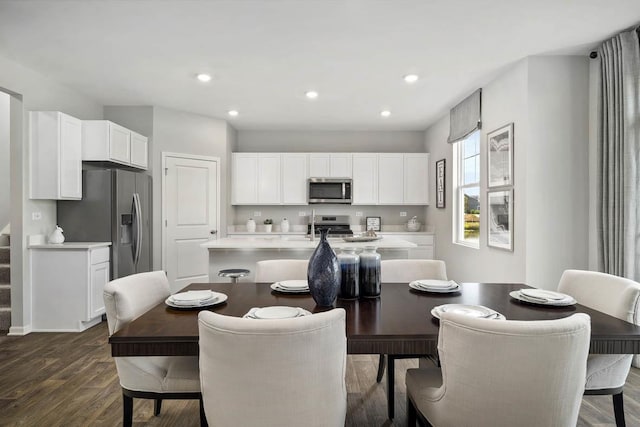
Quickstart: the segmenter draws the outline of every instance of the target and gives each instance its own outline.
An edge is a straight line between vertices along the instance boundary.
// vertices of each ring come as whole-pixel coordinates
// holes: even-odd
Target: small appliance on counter
[[[353,236],[353,232],[350,227],[349,215],[315,215],[314,220],[315,232],[316,237],[320,235],[320,230],[329,228],[330,229],[327,237],[348,237]],[[307,230],[307,236],[310,236],[312,224],[311,223],[312,219],[310,218]]]

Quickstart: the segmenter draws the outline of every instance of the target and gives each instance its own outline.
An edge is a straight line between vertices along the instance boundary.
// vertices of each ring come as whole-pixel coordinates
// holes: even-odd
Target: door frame
[[[166,272],[166,262],[167,246],[166,232],[167,208],[166,204],[167,198],[165,193],[166,187],[166,168],[167,158],[189,159],[216,162],[217,165],[216,170],[216,207],[217,211],[216,220],[216,229],[220,234],[220,202],[221,196],[220,189],[221,165],[219,157],[169,152],[162,152],[161,189],[161,227],[162,269]]]

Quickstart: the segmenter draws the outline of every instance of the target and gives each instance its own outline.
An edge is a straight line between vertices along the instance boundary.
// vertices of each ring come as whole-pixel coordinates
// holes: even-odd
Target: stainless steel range
[[[307,236],[311,236],[312,220],[314,223],[315,235],[319,237],[321,229],[329,229],[328,237],[346,237],[353,236],[353,232],[350,228],[350,217],[347,215],[315,215],[313,221],[310,216],[307,232]]]

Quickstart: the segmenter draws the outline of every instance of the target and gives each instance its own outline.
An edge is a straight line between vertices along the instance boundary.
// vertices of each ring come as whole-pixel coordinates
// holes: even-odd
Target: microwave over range
[[[352,204],[352,180],[349,178],[309,178],[308,183],[308,200],[309,204]]]

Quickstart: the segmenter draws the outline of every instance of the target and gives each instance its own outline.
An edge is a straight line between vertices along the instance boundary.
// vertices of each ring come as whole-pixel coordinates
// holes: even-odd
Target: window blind
[[[450,110],[450,132],[448,142],[453,143],[464,138],[476,130],[481,128],[481,89],[478,89]]]

